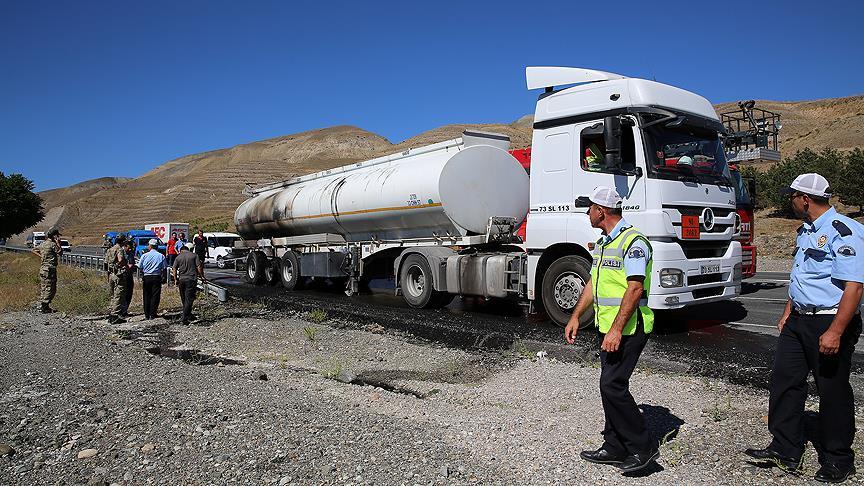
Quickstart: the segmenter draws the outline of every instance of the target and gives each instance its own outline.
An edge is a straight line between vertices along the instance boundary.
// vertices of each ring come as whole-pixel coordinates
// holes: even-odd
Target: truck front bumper
[[[650,308],[657,309],[673,309],[698,304],[727,300],[739,295],[741,290],[741,272],[742,254],[740,242],[732,241],[723,255],[717,257],[688,259],[680,245],[675,242],[662,242],[652,241],[653,261],[652,281],[648,300]],[[663,286],[661,278],[663,274],[681,274],[681,286]]]

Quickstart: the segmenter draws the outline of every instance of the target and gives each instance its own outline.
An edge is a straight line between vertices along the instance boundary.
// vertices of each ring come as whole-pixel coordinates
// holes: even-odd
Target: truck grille
[[[729,248],[731,241],[693,241],[681,240],[679,243],[687,259],[714,258],[723,256]]]

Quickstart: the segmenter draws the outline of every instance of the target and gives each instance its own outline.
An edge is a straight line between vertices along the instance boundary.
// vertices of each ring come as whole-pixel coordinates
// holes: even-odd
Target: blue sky
[[[692,90],[717,103],[747,98],[793,100],[846,96],[864,92],[864,36],[859,22],[864,18],[864,1],[804,3],[795,1],[701,2],[504,2],[356,2],[117,1],[55,2],[0,0],[0,171],[25,173],[42,190],[103,176],[135,176],[178,156],[311,129],[344,124],[359,126],[397,142],[444,124],[510,122],[532,111],[538,93],[525,90],[524,66],[553,65],[589,67],[657,80]]]

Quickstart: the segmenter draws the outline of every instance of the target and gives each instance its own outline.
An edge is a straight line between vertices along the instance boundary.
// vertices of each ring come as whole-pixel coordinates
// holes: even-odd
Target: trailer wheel
[[[581,295],[586,285],[590,280],[590,263],[583,257],[572,255],[562,257],[554,261],[548,268],[543,276],[541,291],[542,302],[547,314],[553,322],[562,327],[566,326]],[[592,328],[594,321],[594,312],[592,308],[580,317],[580,329]]]
[[[268,285],[275,285],[279,283],[281,270],[281,262],[277,258],[272,260],[265,260],[264,269],[264,282]]]
[[[433,308],[438,306],[440,293],[434,290],[432,273],[426,258],[421,255],[413,254],[405,258],[400,271],[400,285],[402,292],[403,298],[410,307],[417,308]]]
[[[299,259],[294,251],[287,251],[282,257],[279,275],[282,286],[287,290],[299,290],[302,282],[300,272]]]
[[[244,275],[244,280],[248,283],[259,285],[262,281],[264,277],[264,269],[267,263],[267,259],[263,254],[257,251],[251,251],[247,257],[246,264],[246,271]]]
[[[216,259],[216,264],[217,268],[222,269],[226,268],[226,264],[223,257],[220,254]]]

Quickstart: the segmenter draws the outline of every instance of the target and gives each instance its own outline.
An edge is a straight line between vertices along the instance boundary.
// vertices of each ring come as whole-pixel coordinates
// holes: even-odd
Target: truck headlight
[[[683,273],[680,269],[670,268],[665,268],[660,271],[660,285],[665,288],[682,287],[683,285]]]
[[[741,281],[742,277],[742,264],[740,263],[736,263],[733,268],[733,281]]]

